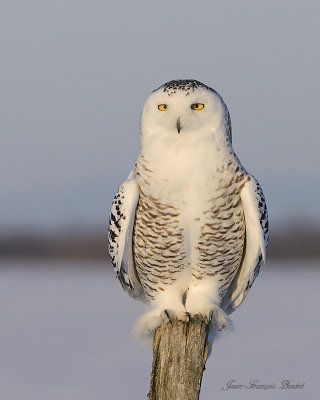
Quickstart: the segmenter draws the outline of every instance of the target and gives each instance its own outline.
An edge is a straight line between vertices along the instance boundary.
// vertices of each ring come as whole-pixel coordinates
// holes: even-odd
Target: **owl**
[[[110,213],[108,237],[109,251],[116,275],[125,291],[131,296],[148,304],[149,310],[139,319],[140,332],[152,333],[164,321],[175,319],[190,321],[197,313],[207,318],[221,331],[227,324],[229,315],[241,304],[259,272],[260,266],[264,261],[268,239],[268,216],[263,192],[257,180],[244,169],[232,147],[231,121],[228,110],[222,98],[215,90],[196,80],[173,80],[162,85],[148,97],[143,108],[140,124],[140,136],[141,150],[133,169],[115,196]]]

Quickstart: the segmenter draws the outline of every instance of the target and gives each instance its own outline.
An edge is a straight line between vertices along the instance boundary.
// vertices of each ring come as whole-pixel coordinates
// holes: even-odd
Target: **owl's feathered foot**
[[[210,320],[213,325],[213,327],[217,329],[219,331],[221,331],[230,325],[229,322],[228,316],[225,313],[220,307],[215,306],[212,310],[210,314]]]
[[[228,317],[221,308],[215,305],[210,305],[207,310],[203,310],[203,308],[201,311],[196,308],[192,313],[189,309],[188,315],[189,313],[190,319],[188,320],[192,321],[195,316],[196,315],[200,315],[204,318],[205,318],[212,323],[213,328],[219,331],[221,331],[226,328],[230,325],[229,319]]]
[[[156,329],[159,328],[162,322],[172,323],[172,321],[176,319],[181,320],[189,323],[192,319],[191,315],[185,311],[183,305],[180,310],[167,309],[154,309],[143,314],[137,322],[135,327],[134,332],[137,336],[148,339],[148,337],[152,337]]]
[[[189,288],[186,297],[185,307],[187,312],[193,317],[198,314],[210,321],[213,328],[218,331],[221,331],[230,325],[229,320],[226,314],[219,306],[221,301],[218,290],[218,284],[214,279],[211,278],[200,281],[195,281]]]
[[[176,319],[187,322],[192,322],[193,320],[193,319],[190,314],[191,313],[185,312],[176,314],[173,310],[166,309],[162,311],[163,322],[164,321],[172,323],[172,321]]]

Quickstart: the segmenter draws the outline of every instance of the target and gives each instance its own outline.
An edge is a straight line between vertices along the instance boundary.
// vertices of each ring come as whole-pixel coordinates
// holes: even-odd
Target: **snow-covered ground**
[[[148,389],[152,352],[131,336],[131,330],[135,321],[143,309],[142,305],[134,301],[123,292],[106,264],[76,265],[45,262],[0,262],[0,400],[102,400],[145,399]],[[319,287],[320,269],[307,262],[288,266],[269,264],[264,268],[244,303],[233,315],[235,330],[219,339],[215,344],[204,375],[201,400],[230,399],[319,399],[319,347],[320,325],[319,316],[320,292]],[[276,389],[234,389],[222,390],[232,379],[235,384],[250,385],[251,380],[260,380],[255,384],[276,385]],[[290,380],[292,384],[305,384],[303,389],[277,389],[283,380]]]

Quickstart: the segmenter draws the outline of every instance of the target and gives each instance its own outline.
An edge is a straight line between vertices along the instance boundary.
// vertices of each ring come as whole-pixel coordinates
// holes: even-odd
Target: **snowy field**
[[[2,262],[0,269],[0,400],[101,400],[146,399],[151,367],[151,350],[144,347],[130,335],[134,322],[143,309],[142,305],[129,298],[121,289],[107,265],[64,264],[49,262]],[[307,262],[290,266],[268,264],[261,273],[243,305],[233,315],[234,331],[225,335],[216,342],[204,375],[201,400],[232,399],[319,399],[319,345],[320,269]],[[235,384],[250,385],[251,380],[258,380],[260,385],[275,385],[276,389],[233,389],[223,390],[232,379]],[[303,389],[279,389],[283,380],[290,380],[292,384],[305,384]]]

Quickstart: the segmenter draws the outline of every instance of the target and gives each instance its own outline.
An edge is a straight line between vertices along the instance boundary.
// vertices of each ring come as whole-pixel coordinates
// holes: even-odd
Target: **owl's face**
[[[163,85],[152,93],[147,100],[144,106],[141,119],[141,131],[142,141],[148,142],[148,139],[155,140],[163,138],[171,141],[182,140],[196,134],[199,139],[205,136],[221,135],[227,137],[232,133],[228,131],[229,114],[226,106],[220,96],[213,90],[198,81],[188,80],[180,80],[178,81],[171,81]]]

